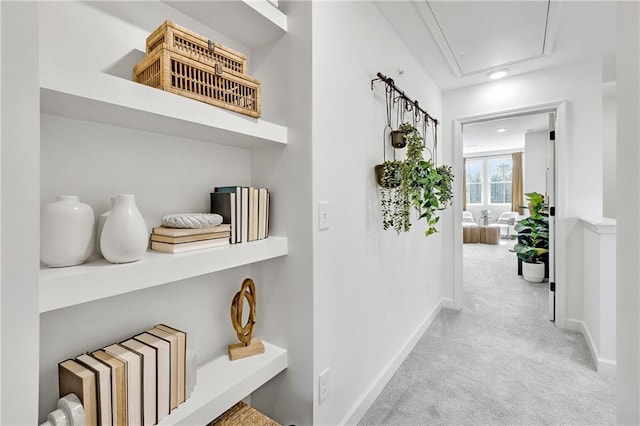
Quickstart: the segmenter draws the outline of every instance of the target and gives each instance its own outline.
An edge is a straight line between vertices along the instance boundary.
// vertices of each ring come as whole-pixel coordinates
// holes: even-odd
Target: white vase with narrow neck
[[[112,210],[108,210],[97,217],[97,221],[96,236],[95,241],[96,239],[96,249],[97,253],[101,255],[100,242],[102,231],[104,227],[104,224],[109,215]],[[111,205],[111,209],[113,209],[115,202],[116,197],[112,196],[110,199]]]
[[[91,255],[94,249],[95,225],[95,218],[93,210],[88,204],[80,202],[78,196],[68,195],[59,195],[55,201],[44,206],[41,210],[40,255],[41,262],[50,267],[63,267],[76,265],[84,263]]]
[[[130,194],[121,194],[116,196],[115,203],[106,220],[103,227],[100,239],[100,246],[102,254],[110,263],[127,263],[140,260],[147,248],[148,242],[148,236],[147,227],[143,217],[137,207],[135,201],[134,195]]]

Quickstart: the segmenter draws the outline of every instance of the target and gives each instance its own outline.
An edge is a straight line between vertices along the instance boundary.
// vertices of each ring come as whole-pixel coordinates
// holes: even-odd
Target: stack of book
[[[196,228],[172,228],[161,226],[153,228],[151,236],[151,250],[167,253],[179,253],[193,250],[223,246],[230,244],[230,240],[232,227],[230,224],[222,224],[214,227]]]
[[[211,213],[220,214],[223,218],[223,223],[231,225],[231,243],[242,243],[267,238],[269,234],[269,221],[270,193],[267,188],[244,187],[238,186],[226,186],[222,187],[216,187],[210,195],[211,207]]]
[[[193,365],[187,366],[186,343],[187,333],[163,324],[158,324],[152,328],[129,339],[78,356],[58,363],[59,395],[61,397],[73,392],[83,403],[86,426],[155,425],[190,397],[193,383],[186,382]]]

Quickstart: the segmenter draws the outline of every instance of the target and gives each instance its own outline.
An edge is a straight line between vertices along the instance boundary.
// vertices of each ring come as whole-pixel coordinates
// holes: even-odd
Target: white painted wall
[[[583,322],[584,334],[599,372],[612,376],[616,376],[616,250],[616,225],[615,220],[608,218],[583,218],[584,232],[584,311]]]
[[[546,194],[547,147],[548,135],[548,131],[525,133],[524,173],[524,193],[537,192],[542,194]]]
[[[446,92],[443,95],[445,160],[456,163],[455,173],[461,174],[461,155],[453,145],[453,120],[567,100],[567,128],[562,141],[558,143],[558,179],[563,182],[566,199],[559,201],[557,217],[559,245],[566,257],[566,279],[560,276],[558,286],[566,285],[566,301],[558,301],[566,304],[566,318],[582,318],[582,230],[577,217],[588,215],[599,217],[602,213],[602,99],[601,90],[602,73],[601,60],[599,58],[565,66],[517,76],[499,81]],[[451,241],[449,255],[443,257],[452,263],[446,267],[454,277],[461,268],[462,258],[460,241]],[[462,188],[458,187],[455,195],[460,197]],[[455,217],[461,217],[461,212],[454,210]],[[565,323],[560,319],[558,325],[564,327]]]
[[[442,296],[442,241],[450,238],[446,226],[440,225],[441,232],[428,238],[424,236],[424,223],[414,223],[411,233],[396,235],[393,230],[383,231],[379,203],[379,191],[374,178],[374,166],[382,162],[382,134],[385,123],[384,84],[376,83],[372,92],[369,82],[380,72],[392,77],[396,83],[435,117],[441,118],[441,92],[394,33],[376,7],[371,2],[313,2],[313,210],[319,201],[329,201],[330,229],[318,232],[314,213],[314,301],[314,425],[356,423],[397,367],[396,362],[419,336],[432,311],[438,307]],[[318,375],[328,366],[331,372],[329,377],[330,397],[320,404],[317,397]],[[398,75],[397,69],[405,70],[404,76]]]
[[[38,328],[39,204],[39,134],[38,33],[38,5],[33,2],[1,2],[1,43],[0,51],[2,62],[0,118],[2,123],[0,134],[0,179],[1,233],[0,250],[2,254],[0,272],[0,334],[2,338],[0,374],[0,390],[2,401],[0,424],[13,425],[37,424],[39,335]]]
[[[617,320],[617,424],[640,424],[640,356],[639,346],[640,336],[640,293],[638,284],[640,280],[640,166],[640,83],[640,4],[636,2],[618,2],[617,27],[618,34],[617,51],[617,181],[623,183],[628,196],[618,198],[616,205],[616,218],[618,227],[617,242]]]
[[[617,195],[616,164],[616,118],[617,114],[616,110],[617,102],[616,96],[605,96],[603,99],[603,216],[612,218],[616,218],[616,199]]]
[[[2,129],[2,124],[3,116],[1,112],[2,92],[2,61],[3,55],[0,54],[0,129]],[[2,198],[0,195],[0,260],[2,257]],[[0,187],[2,180],[2,133],[0,130]],[[0,273],[0,319],[2,316],[2,277]],[[2,330],[0,326],[0,371],[1,373],[2,359]],[[2,417],[2,385],[0,385],[0,420]],[[0,52],[3,50],[1,48],[2,44],[2,32],[0,29]],[[2,5],[0,5],[0,22],[2,22]]]
[[[312,119],[311,90],[312,85],[311,14],[311,2],[280,1],[278,7],[288,15],[288,33],[277,41],[252,52],[252,71],[257,78],[268,83],[262,85],[263,117],[268,120],[286,123],[288,127],[288,145],[282,149],[254,150],[251,155],[251,178],[254,185],[260,182],[272,189],[270,212],[271,216],[270,231],[275,235],[287,235],[289,240],[289,255],[274,262],[262,262],[251,267],[254,277],[267,285],[260,293],[261,306],[258,311],[259,334],[288,350],[288,367],[285,372],[272,380],[252,395],[251,404],[260,410],[272,415],[283,424],[307,425],[312,423],[314,386],[313,375],[313,267],[312,232],[313,218],[311,186],[312,176],[311,149],[311,123]]]

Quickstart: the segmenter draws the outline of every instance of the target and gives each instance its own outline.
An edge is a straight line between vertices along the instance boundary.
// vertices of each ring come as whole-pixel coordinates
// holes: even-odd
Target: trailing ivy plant
[[[419,219],[423,219],[427,222],[426,237],[437,232],[436,225],[439,220],[438,211],[444,209],[451,203],[453,174],[450,166],[435,167],[432,161],[423,159],[423,139],[417,129],[410,123],[404,123],[398,128],[406,133],[405,137],[407,142],[407,154],[404,161],[388,161],[384,163],[384,172],[381,182],[381,204],[383,216],[383,229],[393,228],[397,233],[409,231],[411,226],[410,217],[410,211],[412,206],[418,211]],[[390,182],[398,186],[389,187]]]
[[[410,223],[410,214],[409,216],[410,205],[407,193],[402,185],[404,165],[403,161],[394,160],[392,161],[386,161],[383,165],[383,174],[381,180],[381,205],[383,216],[383,228],[386,230],[390,228],[395,229],[397,233],[409,231]]]
[[[451,205],[453,197],[453,181],[454,175],[453,175],[451,166],[443,165],[436,168],[438,176],[439,174],[439,179],[436,183],[436,187],[438,192],[437,196],[440,204],[440,209],[442,210]]]

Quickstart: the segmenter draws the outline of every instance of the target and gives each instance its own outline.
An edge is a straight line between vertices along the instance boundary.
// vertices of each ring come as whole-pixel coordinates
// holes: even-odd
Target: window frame
[[[494,184],[491,180],[491,168],[490,163],[493,162],[505,161],[506,160],[511,163],[511,168],[512,176],[511,181],[505,181],[495,182],[496,183],[500,183],[504,185],[507,182],[512,185],[513,179],[513,161],[512,156],[504,155],[498,155],[500,156],[490,157],[485,159],[486,171],[486,176],[489,183],[487,186],[487,205],[492,206],[500,206],[511,205],[513,197],[513,194],[511,194],[511,200],[504,202],[496,203],[492,202],[491,193],[491,184]]]
[[[479,181],[480,189],[480,194],[481,198],[479,203],[475,203],[471,202],[467,199],[466,201],[467,205],[476,206],[480,206],[484,205],[485,197],[485,162],[481,159],[475,159],[471,157],[466,159],[466,169],[468,169],[470,163],[476,163],[480,164],[480,183]],[[468,180],[468,170],[465,170],[465,183],[466,197],[469,198],[469,186],[470,184]],[[474,182],[473,184],[479,184]]]

